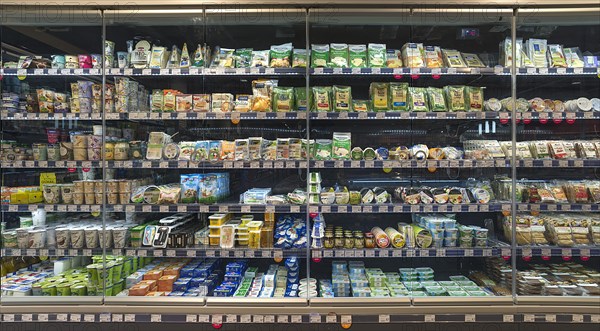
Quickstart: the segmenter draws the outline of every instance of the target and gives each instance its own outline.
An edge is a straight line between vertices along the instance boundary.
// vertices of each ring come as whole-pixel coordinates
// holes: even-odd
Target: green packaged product
[[[349,64],[351,68],[365,68],[367,65],[367,49],[366,45],[348,45],[349,55]]]
[[[483,111],[484,99],[483,88],[479,87],[466,87],[467,105],[467,111]]]
[[[445,86],[444,89],[446,96],[447,103],[449,111],[466,111],[466,103],[465,86]]]
[[[354,147],[351,151],[351,159],[357,161],[359,161],[363,159],[363,150],[359,147]]]
[[[335,68],[346,68],[350,65],[348,63],[349,61],[349,50],[347,44],[343,44],[332,43],[330,46],[330,67]]]
[[[368,46],[368,66],[372,68],[377,68],[385,67],[387,58],[386,51],[386,44],[381,44],[369,43]]]
[[[310,101],[307,98],[306,88],[304,87],[295,87],[294,89],[294,93],[295,107],[296,111],[306,111],[309,109],[309,105]]]
[[[367,161],[372,161],[376,159],[377,155],[374,149],[369,147],[368,147],[363,150],[363,159]]]
[[[316,86],[312,88],[313,92],[314,107],[317,112],[330,112],[332,108],[331,105],[331,95],[329,87],[322,87]]]
[[[419,112],[425,112],[429,111],[427,99],[427,92],[426,88],[413,87],[409,87],[408,92],[409,90],[409,96],[410,108],[409,106],[410,111]]]
[[[269,63],[269,67],[274,68],[287,68],[291,67],[291,63],[292,51],[293,47],[291,43],[275,46],[271,46],[269,54],[270,59]]]
[[[369,112],[370,110],[369,106],[369,102],[365,100],[353,100],[352,103],[352,107],[353,111],[358,112]]]
[[[289,112],[293,110],[294,104],[294,87],[281,87],[277,86],[273,88],[271,100],[272,100],[272,112]]]
[[[349,194],[349,204],[353,205],[357,205],[361,203],[361,197],[362,199],[360,192],[356,191],[350,191]]]
[[[252,58],[252,53],[253,49],[251,48],[243,48],[239,49],[235,49],[235,64],[236,68],[246,68],[250,67],[251,62]]]
[[[347,112],[352,111],[352,104],[351,87],[345,86],[334,85],[332,91],[334,111],[339,112]]]
[[[390,109],[389,104],[389,98],[388,83],[371,83],[369,88],[372,105],[372,110],[377,112],[380,111],[386,111]]]
[[[351,143],[351,133],[347,132],[334,132],[333,134],[332,151],[332,155],[333,159],[340,160],[346,160],[350,159]]]
[[[332,147],[332,140],[326,139],[317,139],[316,142],[315,159],[318,160],[327,160],[331,159]]]
[[[314,68],[321,67],[325,67],[328,65],[330,52],[329,45],[313,44],[311,54],[311,67]]]
[[[397,111],[408,111],[408,83],[390,83],[389,88],[390,92],[389,92],[391,100],[391,106],[392,110]]]
[[[308,61],[308,57],[307,50],[305,49],[293,49],[292,62],[292,67],[295,68],[306,68]]]
[[[440,111],[447,111],[447,108],[444,96],[443,88],[428,87],[427,92],[430,110],[435,112]]]

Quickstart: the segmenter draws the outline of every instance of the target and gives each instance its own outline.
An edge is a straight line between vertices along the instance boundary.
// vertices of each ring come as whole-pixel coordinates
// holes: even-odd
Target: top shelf
[[[110,76],[246,76],[262,75],[297,76],[306,75],[306,68],[199,68],[177,69],[121,69],[117,68],[105,69],[105,75]],[[310,68],[309,73],[316,76],[323,75],[510,75],[510,68],[496,67],[494,68]],[[21,69],[5,68],[0,70],[0,75],[13,76],[102,76],[102,69]],[[519,68],[517,75],[522,76],[589,76],[600,75],[600,68]]]

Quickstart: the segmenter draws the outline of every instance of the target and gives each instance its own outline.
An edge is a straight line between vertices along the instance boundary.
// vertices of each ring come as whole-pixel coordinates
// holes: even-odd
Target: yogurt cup
[[[73,202],[73,191],[74,185],[72,184],[64,184],[60,186],[61,192],[61,196],[64,204],[72,204]]]
[[[95,193],[86,193],[84,194],[85,200],[85,204],[95,204],[96,200],[95,199]]]
[[[75,227],[77,228],[71,228],[70,231],[71,244],[72,248],[80,249],[85,247],[85,234],[84,229],[80,227]]]
[[[25,249],[29,248],[29,230],[26,228],[18,228],[17,230],[16,228],[17,240],[17,247],[21,249]]]
[[[55,230],[56,236],[56,247],[62,249],[64,249],[69,248],[70,244],[70,230],[67,228],[58,228]]]
[[[112,229],[113,245],[114,248],[124,248],[126,245],[128,232],[128,228],[124,227],[117,227]]]
[[[85,238],[86,248],[91,249],[97,248],[99,244],[98,233],[98,228],[94,227],[90,227],[85,229],[84,230],[84,234]]]
[[[101,248],[111,248],[112,242],[112,229],[107,228],[104,230],[98,230],[98,234],[99,242]]]
[[[46,234],[47,236],[46,230],[40,229],[36,230],[33,230],[29,232],[29,247],[27,248],[32,248],[37,249],[44,248],[46,244]]]
[[[81,205],[84,204],[84,198],[85,194],[83,193],[73,193],[73,204],[77,205]]]
[[[96,181],[90,180],[86,181],[83,181],[84,191],[82,192],[87,193],[91,193],[95,192],[95,189]]]

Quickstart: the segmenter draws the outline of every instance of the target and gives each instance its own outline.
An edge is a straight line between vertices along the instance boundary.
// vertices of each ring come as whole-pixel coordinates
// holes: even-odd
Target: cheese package
[[[533,157],[538,159],[543,158],[548,158],[550,155],[548,144],[546,141],[534,141],[530,143],[530,150]]]
[[[389,84],[385,83],[371,83],[369,89],[372,102],[372,111],[385,111],[389,110],[389,97],[388,93],[390,88],[388,88]]]
[[[211,101],[211,95],[209,94],[194,94],[192,97],[192,108],[194,112],[208,112],[210,111]]]
[[[486,67],[477,54],[469,53],[462,53],[462,55],[464,62],[468,67],[473,68],[482,68]]]
[[[424,48],[422,43],[405,43],[402,48],[402,59],[405,66],[411,68],[416,68],[425,67]]]
[[[573,68],[582,68],[584,67],[584,63],[582,54],[578,47],[574,47],[572,48],[564,48],[563,50],[566,62],[568,67]]]
[[[190,94],[179,94],[177,95],[176,96],[176,111],[179,112],[188,112],[192,111],[193,100],[193,96]]]
[[[442,49],[442,53],[445,64],[448,68],[462,68],[467,67],[459,51],[450,49]]]
[[[425,53],[425,57],[426,67],[429,68],[441,68],[444,66],[441,48],[437,46],[425,46],[424,53]]]
[[[548,54],[547,52],[548,60],[549,62],[551,67],[558,67],[565,68],[567,67],[567,63],[563,51],[562,45],[555,44],[552,44],[548,45]]]
[[[544,68],[548,67],[547,54],[546,56],[547,50],[547,40],[543,39],[536,39],[532,38],[527,40],[525,44],[526,51],[534,66],[540,68]]]
[[[402,58],[401,51],[396,49],[387,49],[386,54],[386,67],[391,68],[401,68],[402,66]]]
[[[169,58],[169,53],[170,53],[165,47],[153,46],[152,48],[150,61],[149,68],[156,69],[166,68],[167,63]]]
[[[551,154],[554,159],[561,159],[569,157],[562,143],[558,141],[553,141],[548,143]]]
[[[234,98],[233,94],[227,93],[213,93],[211,96],[211,106],[212,112],[231,112],[233,108],[233,104]]]
[[[445,86],[444,91],[446,95],[446,99],[449,111],[465,111],[467,107],[467,100],[465,90],[465,86]]]

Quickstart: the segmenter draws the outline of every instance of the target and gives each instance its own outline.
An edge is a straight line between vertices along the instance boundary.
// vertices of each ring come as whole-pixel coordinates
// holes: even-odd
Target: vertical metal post
[[[310,9],[306,7],[305,24],[305,46],[308,59],[305,71],[305,75],[306,103],[307,101],[306,114],[306,159],[306,193],[310,192],[309,188],[310,184],[310,159],[311,161],[310,152],[310,107],[311,109],[310,100],[310,58],[309,54],[310,44],[309,40],[310,18]],[[306,256],[306,272],[307,278],[310,278],[311,250],[312,239],[311,236],[312,233],[310,225],[310,200],[307,195],[306,212],[307,245]],[[307,291],[307,300],[310,296],[309,291]]]
[[[104,10],[100,10],[101,20],[102,52],[101,71],[102,79],[101,102],[102,137],[101,141],[102,143],[101,149],[102,171],[102,197],[101,206],[103,238],[104,241],[106,234],[106,171],[105,148],[105,139],[107,131],[106,126],[105,94],[106,82],[106,49],[105,45],[106,39],[106,28],[105,23]],[[106,260],[106,253],[107,249],[105,244],[102,245],[103,267],[106,271],[107,258]],[[102,294],[103,301],[104,301],[106,284],[104,279],[103,283]]]
[[[513,107],[511,113],[511,138],[512,142],[511,171],[512,180],[511,209],[512,238],[511,251],[512,287],[513,304],[517,302],[516,288],[517,256],[516,231],[516,213],[517,209],[516,192],[517,171],[516,166],[516,141],[517,137],[516,132],[516,110],[517,88],[517,66],[516,61],[517,57],[516,40],[517,31],[516,30],[517,24],[516,24],[518,9],[514,7],[511,22],[512,61],[511,62],[511,95]]]

